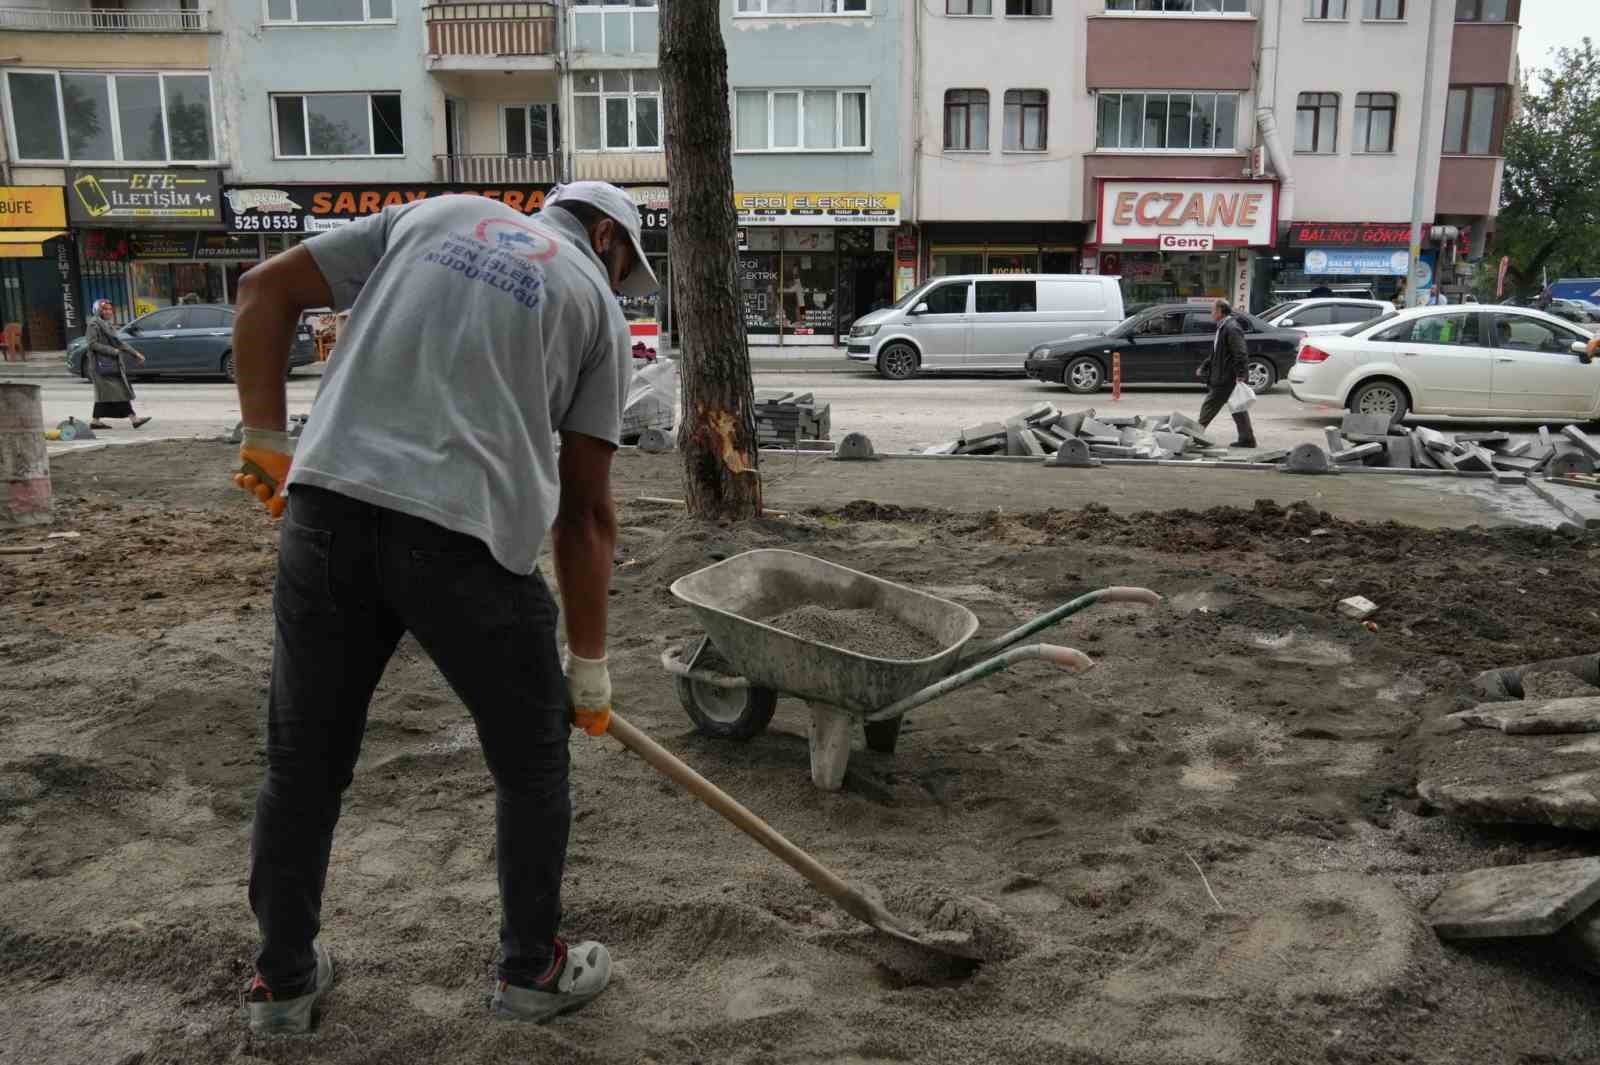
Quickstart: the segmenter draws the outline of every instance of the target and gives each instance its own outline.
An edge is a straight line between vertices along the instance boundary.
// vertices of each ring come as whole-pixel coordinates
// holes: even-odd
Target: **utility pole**
[[[1437,13],[1446,6],[1445,0],[1430,0],[1425,53],[1424,77],[1413,196],[1409,256],[1409,275],[1406,288],[1407,307],[1417,307],[1421,301],[1421,287],[1417,284],[1419,266],[1421,262],[1423,226],[1430,222],[1424,215],[1428,189],[1427,184],[1433,85],[1436,53]],[[1439,278],[1435,275],[1434,286],[1439,285]]]

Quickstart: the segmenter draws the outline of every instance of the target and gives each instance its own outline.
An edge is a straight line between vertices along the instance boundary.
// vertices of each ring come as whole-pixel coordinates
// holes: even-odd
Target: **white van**
[[[861,317],[851,327],[847,355],[850,360],[875,364],[881,376],[897,380],[913,377],[920,371],[1021,370],[1029,352],[1039,344],[1109,331],[1125,318],[1119,277],[1096,275],[1005,275],[959,275],[931,279],[893,306]]]

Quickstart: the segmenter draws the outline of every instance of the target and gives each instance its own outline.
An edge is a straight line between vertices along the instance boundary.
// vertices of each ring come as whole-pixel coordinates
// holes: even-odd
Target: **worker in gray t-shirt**
[[[268,768],[257,801],[248,892],[263,940],[246,998],[253,1030],[304,1033],[334,977],[331,956],[317,940],[322,894],[342,793],[352,780],[372,693],[403,634],[413,634],[471,712],[496,789],[496,854],[503,920],[495,1010],[516,1019],[539,1021],[592,1000],[610,980],[610,954],[597,942],[567,946],[557,935],[570,816],[568,734],[574,713],[586,719],[609,713],[611,689],[606,660],[607,599],[617,529],[608,480],[632,364],[628,330],[615,295],[648,296],[657,284],[641,247],[639,212],[626,194],[607,183],[579,182],[552,190],[537,218],[474,194],[428,198],[344,225],[255,267],[241,282],[234,351],[244,429],[237,483],[284,517],[274,598],[275,633],[267,731]],[[291,340],[304,309],[327,306],[351,312],[297,451],[286,435],[285,379]],[[536,567],[543,537],[552,530],[554,567],[566,616],[566,662],[557,649],[557,607]]]

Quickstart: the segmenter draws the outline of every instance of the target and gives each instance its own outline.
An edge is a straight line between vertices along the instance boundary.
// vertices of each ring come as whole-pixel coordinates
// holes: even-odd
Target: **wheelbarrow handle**
[[[887,707],[865,715],[864,721],[873,722],[899,717],[912,710],[959,688],[1005,669],[1015,662],[1031,659],[1041,659],[1073,672],[1080,673],[1092,668],[1095,664],[1089,656],[1073,648],[1047,644],[1036,644],[1009,650],[971,666],[912,694]]]
[[[963,664],[981,660],[1055,625],[1071,615],[1103,602],[1118,602],[1154,605],[1162,602],[1162,597],[1151,590],[1136,587],[1114,586],[1090,592],[1039,616],[998,638],[982,642],[969,648],[962,659]]]
[[[662,652],[661,664],[668,673],[674,676],[729,690],[748,689],[751,685],[748,679],[740,677],[732,677],[706,671],[693,669],[692,665],[677,657],[670,648]],[[692,658],[699,658],[696,653]]]

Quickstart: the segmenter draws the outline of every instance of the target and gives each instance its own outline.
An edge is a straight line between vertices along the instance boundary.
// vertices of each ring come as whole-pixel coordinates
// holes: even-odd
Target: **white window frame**
[[[1407,22],[1406,5],[1405,0],[1362,0],[1362,10],[1361,21],[1368,23],[1401,24]],[[1385,3],[1396,3],[1400,4],[1400,14],[1396,17],[1384,17],[1381,13]],[[1366,13],[1367,2],[1373,3],[1377,13],[1371,16]]]
[[[290,4],[291,16],[288,20],[272,18],[270,12],[270,0],[261,0],[262,26],[273,27],[355,27],[372,25],[381,26],[388,26],[397,24],[397,4],[410,0],[391,0],[391,15],[386,18],[373,18],[370,13],[372,0],[362,0],[364,18],[360,20],[332,21],[304,21],[299,19],[298,12],[299,0],[286,0]]]
[[[868,154],[872,151],[871,138],[872,103],[870,89],[863,86],[812,86],[743,86],[731,89],[729,105],[733,128],[734,154]],[[824,148],[808,148],[804,146],[806,93],[831,92],[834,96],[834,116],[836,140],[842,143],[844,133],[843,102],[846,95],[861,95],[864,99],[863,144],[859,146]],[[767,97],[766,131],[768,148],[742,148],[738,146],[737,113],[737,97],[740,92],[765,92]],[[800,144],[796,146],[773,146],[774,116],[774,97],[779,94],[793,94],[798,96],[798,128],[800,132]]]
[[[404,119],[403,96],[400,90],[325,90],[308,92],[281,92],[269,93],[268,100],[271,121],[274,159],[285,160],[354,159],[402,159],[407,157],[407,149],[404,143],[403,124],[401,129],[402,151],[398,154],[377,154],[323,155],[311,153],[311,133],[306,100],[315,96],[363,96],[367,98],[368,142],[369,148],[375,146],[376,141],[371,98],[380,95],[402,97],[402,124]],[[277,100],[288,97],[301,98],[303,128],[305,128],[307,155],[285,155],[282,151],[278,121]]]
[[[1360,0],[1309,0],[1305,21],[1322,22],[1349,22],[1349,8],[1352,1],[1359,4]],[[1326,10],[1336,2],[1343,3],[1342,13],[1338,15],[1317,14],[1317,10]]]
[[[605,74],[620,72],[616,70],[586,70],[578,73],[597,75],[601,80],[599,92],[582,91],[574,84],[572,95],[574,102],[570,119],[570,137],[574,152],[595,154],[602,153],[658,153],[664,151],[665,120],[661,89],[639,92],[632,87],[635,68],[619,71],[629,76],[629,88],[626,92],[604,89]],[[629,145],[616,147],[607,144],[606,102],[613,99],[629,100],[628,115]],[[601,146],[597,148],[580,147],[578,141],[579,117],[578,100],[599,99],[599,127]],[[652,98],[656,101],[659,145],[652,147],[637,147],[637,99]],[[659,71],[646,69],[646,73],[655,73],[659,76]]]
[[[570,34],[570,46],[576,50],[578,45],[578,23],[580,13],[593,12],[599,15],[601,48],[599,53],[588,53],[592,55],[604,55],[613,56],[651,53],[638,53],[635,41],[633,13],[658,13],[658,49],[659,45],[659,22],[660,0],[645,6],[636,5],[623,2],[610,2],[599,4],[570,4],[568,19],[571,25]],[[606,47],[606,12],[624,12],[629,12],[628,27],[629,39],[624,53],[610,52]]]
[[[1136,0],[1105,0],[1104,16],[1131,18],[1152,18],[1193,17],[1223,19],[1253,19],[1254,16],[1249,6],[1249,0],[1243,0],[1245,11],[1160,11],[1113,8],[1112,3],[1123,3],[1134,4]],[[1223,0],[1222,7],[1229,3],[1239,4],[1242,0]],[[1265,0],[1271,4],[1277,0]]]
[[[501,154],[510,157],[527,158],[550,157],[558,154],[559,148],[555,143],[557,104],[553,101],[532,101],[523,103],[501,103],[498,108],[499,118],[499,137]],[[522,111],[524,132],[529,142],[529,151],[520,156],[515,156],[510,152],[506,134],[506,114],[513,110]],[[533,150],[531,128],[531,112],[532,108],[543,108],[546,112],[546,143],[542,152]]]
[[[1101,154],[1196,155],[1223,156],[1238,156],[1246,153],[1240,146],[1239,129],[1240,111],[1243,93],[1235,91],[1217,91],[1206,89],[1153,89],[1136,89],[1102,90],[1095,94],[1095,152]],[[1129,95],[1137,95],[1147,98],[1152,95],[1164,95],[1169,97],[1174,94],[1193,96],[1197,94],[1214,95],[1219,98],[1229,96],[1235,98],[1235,110],[1233,136],[1234,146],[1230,148],[1157,147],[1153,148],[1101,147],[1098,143],[1100,98],[1107,96],[1125,97]],[[1168,120],[1170,123],[1170,98],[1168,104]],[[1191,140],[1193,129],[1193,121],[1191,112]]]
[[[733,18],[801,19],[832,18],[867,18],[872,16],[872,0],[833,0],[837,9],[833,12],[813,13],[770,13],[766,10],[768,0],[733,0]],[[841,10],[845,3],[861,2],[864,10],[856,11]],[[760,10],[745,10],[746,3]]]
[[[209,70],[84,70],[64,68],[5,67],[0,72],[0,87],[3,91],[8,153],[14,165],[118,166],[122,165],[197,166],[214,166],[220,164],[215,82]],[[53,75],[55,84],[58,131],[61,137],[62,157],[58,159],[42,159],[23,157],[18,150],[17,129],[11,100],[9,74]],[[62,76],[99,76],[107,79],[107,101],[115,159],[79,159],[71,157],[61,80]],[[165,159],[125,159],[121,135],[121,126],[116,78],[157,76],[160,89]],[[207,77],[212,156],[204,160],[173,160],[165,82],[167,77],[197,77]]]

